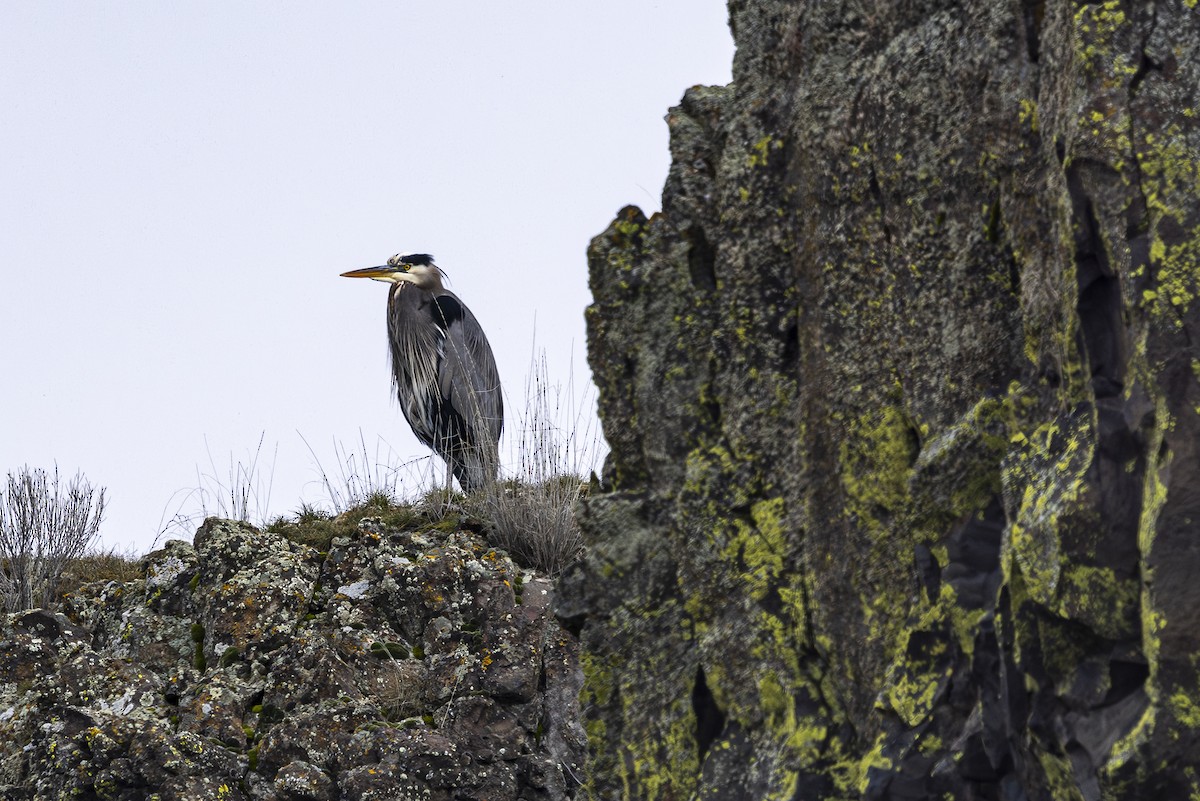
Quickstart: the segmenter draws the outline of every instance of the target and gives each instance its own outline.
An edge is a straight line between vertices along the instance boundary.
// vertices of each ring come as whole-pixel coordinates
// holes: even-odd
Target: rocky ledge
[[[90,585],[70,595],[59,612],[37,610],[0,618],[0,796],[5,798],[200,799],[562,799],[574,797],[586,745],[576,703],[581,681],[576,640],[553,618],[553,586],[545,576],[523,569],[471,531],[406,530],[366,517],[351,536],[335,537],[326,552],[244,524],[213,518],[200,527],[193,544],[175,540],[145,558],[140,581]]]

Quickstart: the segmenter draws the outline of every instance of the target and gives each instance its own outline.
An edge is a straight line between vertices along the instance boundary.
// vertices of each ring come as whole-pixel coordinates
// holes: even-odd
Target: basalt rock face
[[[603,494],[593,494],[581,512],[590,554],[565,580],[558,614],[582,636],[591,797],[607,799],[1118,799],[1194,797],[1200,790],[1200,350],[1200,97],[1200,11],[1194,2],[793,2],[733,0],[729,11],[737,49],[731,86],[690,89],[668,116],[673,161],[659,215],[626,208],[590,248],[589,348],[610,455]]]
[[[553,619],[550,581],[518,566],[470,532],[406,531],[367,518],[354,537],[336,538],[327,554],[236,522],[209,519],[191,544],[176,540],[145,559],[145,579],[77,590],[57,614],[39,610],[0,618],[0,797],[7,799],[273,799],[567,799],[575,796],[585,751],[576,698],[580,684],[576,641]]]

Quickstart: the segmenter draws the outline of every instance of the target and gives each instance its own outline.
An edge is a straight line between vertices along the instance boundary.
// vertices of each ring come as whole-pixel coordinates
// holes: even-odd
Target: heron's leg
[[[450,460],[446,460],[446,488],[447,497],[448,499],[453,490],[453,473]]]

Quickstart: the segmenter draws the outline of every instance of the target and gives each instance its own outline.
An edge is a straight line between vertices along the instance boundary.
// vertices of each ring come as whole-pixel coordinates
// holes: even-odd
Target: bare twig
[[[63,488],[56,466],[52,476],[40,469],[31,471],[26,465],[19,473],[8,473],[7,491],[0,496],[0,600],[7,612],[52,605],[58,583],[68,562],[81,556],[97,535],[105,507],[105,489],[95,490],[79,473]]]

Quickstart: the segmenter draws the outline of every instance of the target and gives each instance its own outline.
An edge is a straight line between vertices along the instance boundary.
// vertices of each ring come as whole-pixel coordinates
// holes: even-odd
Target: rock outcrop
[[[732,0],[728,6],[737,49],[731,86],[690,89],[668,116],[673,163],[657,216],[626,208],[590,248],[589,352],[611,455],[604,472],[609,491],[587,499],[582,517],[590,554],[564,581],[558,614],[582,636],[591,797],[607,799],[1131,799],[1200,797],[1200,286],[1200,11],[1194,2],[843,2]]]
[[[367,517],[352,536],[335,538],[327,553],[245,525],[210,518],[191,544],[177,540],[145,558],[144,580],[86,586],[72,594],[60,612],[33,611],[0,618],[0,796],[6,799],[278,799],[567,799],[575,796],[585,743],[575,700],[581,683],[576,642],[553,618],[550,580],[518,566],[469,531],[407,530]]]

